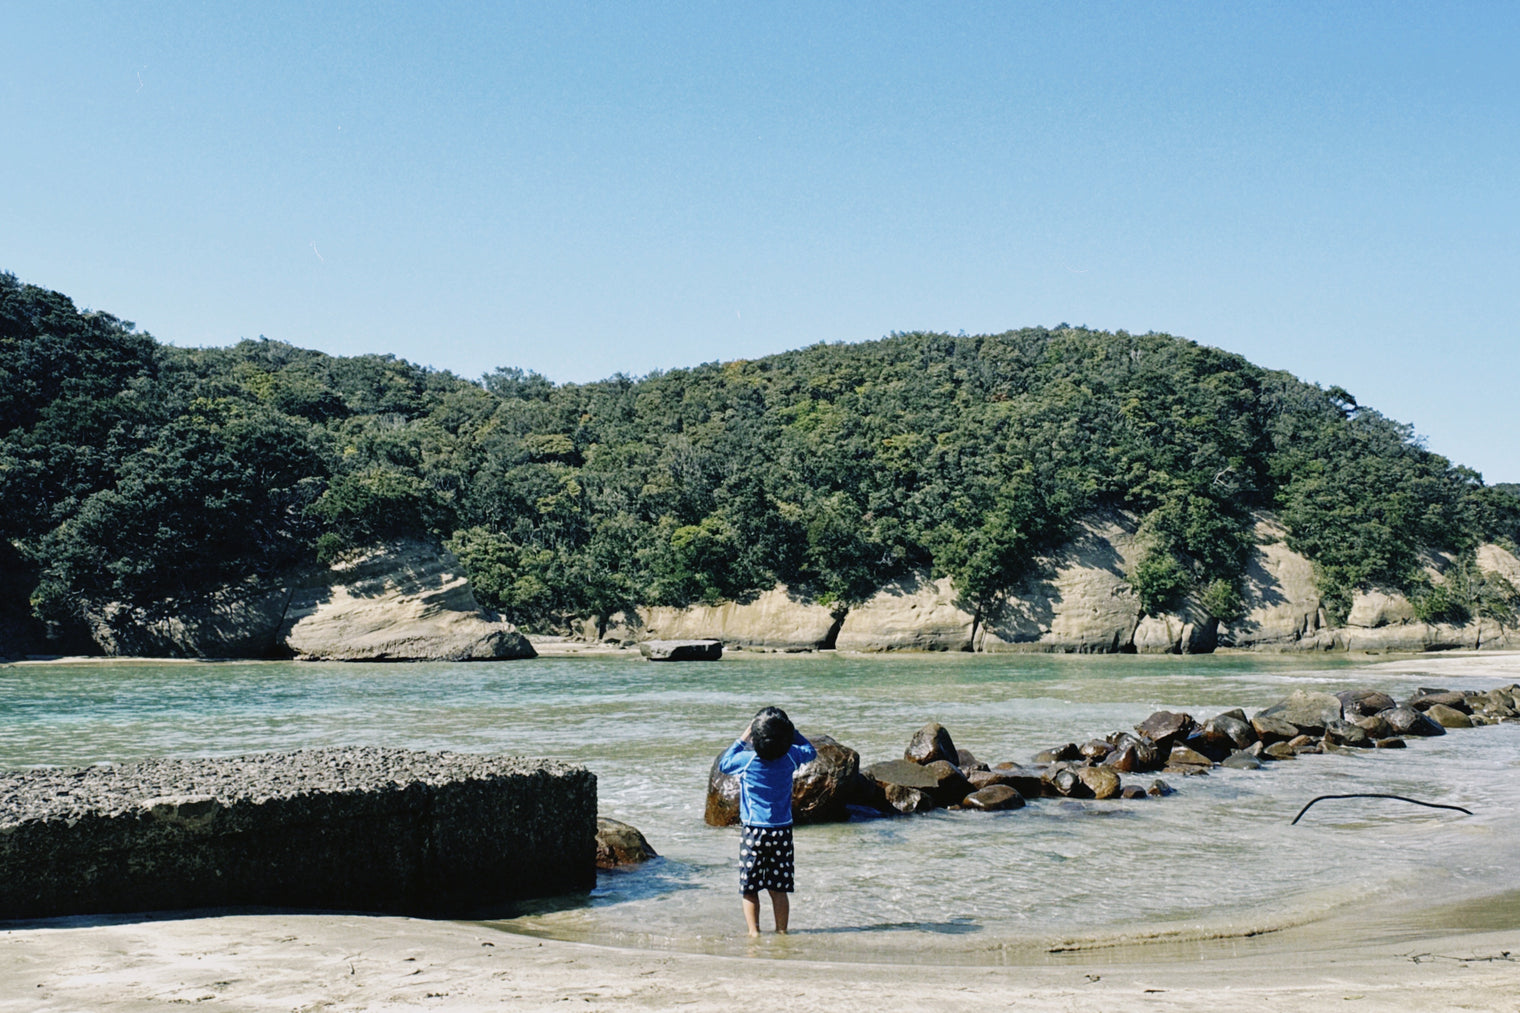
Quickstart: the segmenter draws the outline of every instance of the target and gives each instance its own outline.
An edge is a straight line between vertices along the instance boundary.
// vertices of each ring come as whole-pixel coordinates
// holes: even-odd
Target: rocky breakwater
[[[1403,749],[1407,737],[1441,736],[1448,729],[1520,720],[1520,684],[1492,689],[1454,691],[1423,687],[1402,703],[1377,690],[1362,689],[1333,694],[1300,690],[1251,716],[1237,708],[1200,721],[1186,712],[1156,711],[1133,728],[1041,750],[1027,766],[1010,760],[988,765],[955,744],[947,728],[931,721],[911,737],[903,757],[860,767],[859,753],[823,734],[812,739],[820,756],[799,770],[792,795],[797,823],[823,822],[863,816],[921,813],[940,808],[983,811],[1015,810],[1039,798],[1142,799],[1172,794],[1174,789],[1154,773],[1182,777],[1203,774],[1216,767],[1259,771],[1273,762],[1352,749]],[[705,820],[714,827],[738,823],[737,779],[721,773],[715,760],[709,775]],[[1141,775],[1149,784],[1125,783],[1125,775]]]
[[[597,839],[596,778],[582,767],[511,757],[351,748],[214,759],[162,759],[115,767],[14,771],[0,774],[0,919],[248,905],[460,916],[515,900],[590,889],[595,884]]]

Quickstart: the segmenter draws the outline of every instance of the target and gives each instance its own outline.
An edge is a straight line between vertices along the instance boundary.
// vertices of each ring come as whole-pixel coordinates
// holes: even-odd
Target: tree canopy
[[[383,355],[335,357],[261,338],[214,350],[166,347],[109,314],[80,312],[67,297],[0,275],[0,534],[10,548],[1,594],[26,597],[35,615],[65,630],[90,599],[141,600],[329,558],[382,539],[408,535],[443,542],[462,560],[481,600],[528,628],[547,631],[633,605],[739,600],[781,582],[824,603],[854,603],[909,570],[949,575],[970,607],[985,612],[1089,510],[1118,507],[1138,513],[1146,551],[1130,577],[1147,611],[1165,611],[1187,594],[1222,619],[1238,608],[1254,510],[1276,511],[1294,548],[1314,559],[1331,609],[1344,609],[1354,588],[1377,585],[1423,593],[1422,552],[1470,553],[1481,540],[1520,541],[1520,495],[1423,449],[1409,427],[1380,415],[1337,386],[1326,390],[1182,338],[1059,326],[972,336],[909,332],[859,344],[823,344],[764,358],[565,386],[504,366],[474,382]]]

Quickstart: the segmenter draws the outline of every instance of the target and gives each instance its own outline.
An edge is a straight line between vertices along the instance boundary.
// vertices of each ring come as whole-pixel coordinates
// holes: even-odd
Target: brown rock
[[[1354,719],[1368,717],[1392,708],[1396,705],[1395,701],[1385,693],[1370,689],[1356,689],[1335,694],[1342,704],[1344,714],[1347,719]]]
[[[1179,744],[1172,747],[1168,761],[1169,766],[1181,765],[1211,767],[1214,761],[1210,758],[1189,747]]]
[[[1268,716],[1258,715],[1251,720],[1252,727],[1260,740],[1269,746],[1276,742],[1287,742],[1300,734],[1299,729],[1290,723],[1275,716]]]
[[[1388,737],[1374,740],[1374,746],[1379,749],[1399,749],[1406,748],[1406,743],[1403,738],[1395,737]]]
[[[1116,797],[1123,787],[1119,775],[1111,768],[1087,766],[1076,768],[1076,775],[1095,799],[1108,799]]]
[[[1080,747],[1080,755],[1090,763],[1100,763],[1113,751],[1113,747],[1106,741],[1098,739],[1092,739]]]
[[[973,770],[985,770],[989,769],[988,765],[977,759],[973,753],[965,749],[957,749],[957,757],[954,761],[963,772],[969,772]]]
[[[1353,722],[1364,730],[1373,738],[1386,738],[1393,734],[1391,726],[1387,720],[1380,713],[1359,718]]]
[[[640,864],[658,856],[640,831],[628,824],[598,816],[596,836],[596,864],[598,868],[609,869],[625,865]]]
[[[1017,790],[1005,785],[989,785],[966,796],[962,803],[965,808],[986,811],[1011,810],[1021,808],[1025,805],[1025,800]]]
[[[1078,759],[1081,755],[1079,747],[1074,743],[1068,743],[1064,745],[1044,750],[1035,755],[1034,762],[1038,764],[1046,764],[1064,762]]]
[[[1457,708],[1441,703],[1429,705],[1425,710],[1425,716],[1434,721],[1443,728],[1468,728],[1473,727],[1473,722],[1470,716]]]
[[[1408,700],[1408,705],[1418,710],[1427,711],[1434,705],[1443,705],[1467,713],[1471,710],[1465,694],[1461,692],[1427,688],[1421,688]]]
[[[1075,768],[1064,764],[1050,767],[1042,777],[1045,788],[1045,794],[1050,796],[1084,798],[1091,797],[1090,791],[1078,775],[1077,770],[1086,768]]]
[[[904,754],[904,759],[923,765],[942,760],[954,763],[958,758],[958,752],[947,730],[937,722],[930,722],[917,731],[912,738]]]
[[[1136,785],[1127,785],[1122,788],[1119,798],[1130,800],[1145,799],[1149,797],[1146,789],[1140,787]]]
[[[957,766],[945,760],[938,760],[923,766],[924,771],[934,777],[935,783],[929,791],[938,804],[945,806],[957,804],[974,790],[969,782]]]
[[[937,806],[928,792],[918,789],[897,784],[885,784],[884,793],[888,803],[893,810],[903,814],[929,812]]]
[[[1190,714],[1160,711],[1152,714],[1135,728],[1140,735],[1153,740],[1164,756],[1173,744],[1186,738],[1197,726]]]
[[[793,779],[793,810],[795,823],[803,824],[842,821],[848,818],[847,806],[853,801],[857,792],[855,783],[859,775],[859,753],[839,743],[828,735],[818,735],[809,739],[819,755],[798,769]]]
[[[1174,794],[1175,790],[1163,780],[1155,779],[1147,789],[1147,794],[1153,797],[1164,797]]]

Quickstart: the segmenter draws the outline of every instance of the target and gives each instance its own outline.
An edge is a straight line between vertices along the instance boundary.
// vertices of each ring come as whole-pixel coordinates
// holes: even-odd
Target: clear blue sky
[[[1350,392],[1425,436],[1429,447],[1498,481],[1520,481],[1520,3],[612,4],[0,3],[0,268],[126,318],[175,345],[223,345],[261,335],[339,354],[382,351],[472,377],[508,365],[575,382],[917,329],[984,332],[1058,322],[1179,334]]]

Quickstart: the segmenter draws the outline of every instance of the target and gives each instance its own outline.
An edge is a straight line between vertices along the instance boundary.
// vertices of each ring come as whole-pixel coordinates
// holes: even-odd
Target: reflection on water
[[[860,751],[864,762],[900,756],[911,732],[933,718],[983,761],[1027,760],[1040,749],[1133,726],[1156,708],[1187,710],[1201,719],[1235,706],[1257,710],[1301,686],[1332,691],[1366,684],[1404,695],[1416,685],[1487,688],[1517,680],[1520,658],[1418,659],[1403,665],[1367,665],[1342,658],[1214,657],[734,656],[716,665],[653,665],[628,655],[477,664],[102,663],[0,666],[0,766],[121,762],[152,755],[217,755],[347,744],[525,754],[584,763],[598,775],[601,811],[642,829],[663,857],[644,869],[605,873],[589,898],[525,906],[503,924],[515,930],[628,945],[747,952],[736,894],[736,834],[701,822],[708,766],[759,706],[780,703],[807,733],[827,733]],[[857,956],[995,961],[1017,952],[1078,948],[1144,938],[1186,940],[1266,931],[1372,906],[1495,892],[1507,885],[1520,818],[1519,725],[1458,732],[1405,749],[1302,758],[1255,771],[1218,770],[1202,778],[1168,778],[1180,792],[1169,799],[1126,802],[1042,801],[1013,813],[948,813],[797,829],[798,886],[787,953],[824,959]],[[1297,827],[1288,822],[1313,796],[1359,791],[1383,792],[1469,808],[1473,817],[1375,800],[1348,800],[1316,807]]]

